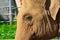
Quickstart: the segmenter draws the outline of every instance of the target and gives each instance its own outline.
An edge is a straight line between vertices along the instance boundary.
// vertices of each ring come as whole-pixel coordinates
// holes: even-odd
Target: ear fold
[[[55,20],[56,20],[56,16],[59,9],[59,1],[57,0],[51,0],[51,4],[49,9],[51,14],[51,17]]]

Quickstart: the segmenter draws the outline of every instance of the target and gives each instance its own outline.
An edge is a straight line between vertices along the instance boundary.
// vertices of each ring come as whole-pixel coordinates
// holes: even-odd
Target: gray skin
[[[58,29],[59,25],[58,27],[59,22],[60,21],[58,21],[60,17],[58,16],[57,15],[58,10],[59,8],[59,4],[60,0],[52,0],[54,1],[50,0],[49,1],[47,0],[22,0],[22,6],[20,11],[17,17],[17,28],[16,33],[15,40],[47,40],[52,38],[58,35],[59,29],[58,31],[59,27]],[[53,5],[53,3],[54,3],[54,4]],[[53,8],[53,9],[52,10],[52,8]],[[59,15],[60,15],[60,14],[59,13]],[[57,19],[58,19],[58,20],[57,21]]]

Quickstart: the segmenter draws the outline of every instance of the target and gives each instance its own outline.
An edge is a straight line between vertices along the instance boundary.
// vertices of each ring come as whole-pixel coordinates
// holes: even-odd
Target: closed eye
[[[28,14],[24,15],[24,20],[29,21],[33,20],[32,19],[32,15]]]

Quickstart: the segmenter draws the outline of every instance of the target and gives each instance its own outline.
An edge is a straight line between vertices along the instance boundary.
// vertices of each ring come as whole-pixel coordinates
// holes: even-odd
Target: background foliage
[[[16,26],[16,22],[15,22],[11,25],[8,24],[10,23],[3,22],[1,23],[0,21],[0,39],[14,39],[15,38]]]

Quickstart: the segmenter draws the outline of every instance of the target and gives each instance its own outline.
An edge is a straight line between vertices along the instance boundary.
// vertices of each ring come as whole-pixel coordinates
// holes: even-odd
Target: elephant
[[[60,0],[22,0],[22,5],[17,17],[17,26],[16,33],[15,40],[48,40],[53,38],[57,36],[59,36],[60,32],[59,28],[60,30],[60,15],[59,17],[60,13],[60,9],[59,11],[60,5]]]

